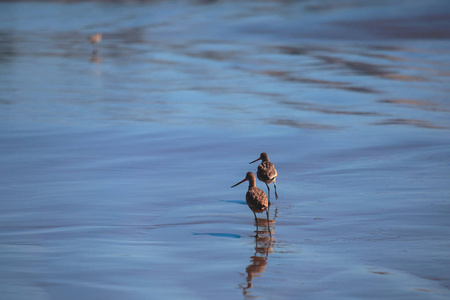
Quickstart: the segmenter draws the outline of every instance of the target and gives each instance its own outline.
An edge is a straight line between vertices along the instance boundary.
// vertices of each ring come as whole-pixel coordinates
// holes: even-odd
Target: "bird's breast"
[[[266,210],[268,206],[268,202],[266,194],[260,189],[256,187],[250,187],[246,195],[246,201],[249,207],[252,211],[256,213],[260,213]]]

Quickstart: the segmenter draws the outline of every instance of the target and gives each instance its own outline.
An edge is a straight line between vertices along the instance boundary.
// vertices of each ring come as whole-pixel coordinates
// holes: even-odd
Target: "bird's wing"
[[[259,166],[258,168],[261,174],[264,174],[264,178],[265,176],[267,180],[274,180],[277,176],[277,172],[274,165],[272,163],[268,162],[265,162]]]

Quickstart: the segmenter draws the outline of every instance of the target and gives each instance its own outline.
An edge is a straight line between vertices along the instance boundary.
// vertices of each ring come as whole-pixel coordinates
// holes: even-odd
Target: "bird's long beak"
[[[246,178],[236,184],[230,187],[232,188],[242,183],[247,180]]]
[[[259,158],[249,163],[250,164],[255,162],[261,159],[262,158]]]

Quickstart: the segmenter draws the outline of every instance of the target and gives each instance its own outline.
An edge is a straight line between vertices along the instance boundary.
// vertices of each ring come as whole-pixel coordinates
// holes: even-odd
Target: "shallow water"
[[[0,293],[4,299],[299,299],[448,299],[450,295],[449,178],[450,157],[449,46],[450,5],[445,1],[340,1],[267,1],[127,2],[0,2]],[[278,169],[277,189],[280,197],[270,208],[272,237],[265,232],[264,214],[260,216],[260,235],[256,239],[254,217],[245,203],[246,184],[230,189],[250,171],[256,171],[256,164],[247,164],[265,150]],[[103,32],[103,40],[95,53],[86,38],[96,32]],[[256,184],[266,192],[262,182]]]

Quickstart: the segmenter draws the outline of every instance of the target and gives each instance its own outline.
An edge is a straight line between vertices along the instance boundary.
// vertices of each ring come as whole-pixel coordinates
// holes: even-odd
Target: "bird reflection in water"
[[[275,244],[275,231],[273,227],[272,231],[273,235],[260,235],[268,232],[264,231],[260,231],[259,234],[254,237],[255,246],[254,250],[254,254],[250,258],[250,263],[245,270],[246,274],[242,274],[246,277],[246,283],[240,284],[239,286],[242,290],[245,299],[250,298],[256,298],[256,296],[252,295],[250,290],[253,286],[253,279],[256,277],[261,277],[265,270],[268,263],[268,258],[269,254],[273,253],[273,248]],[[276,207],[273,220],[269,221],[271,225],[274,225],[277,213],[277,209]]]
[[[93,52],[93,53],[89,61],[92,63],[98,63],[98,64],[102,62],[102,60],[101,56],[99,56],[97,52]]]

